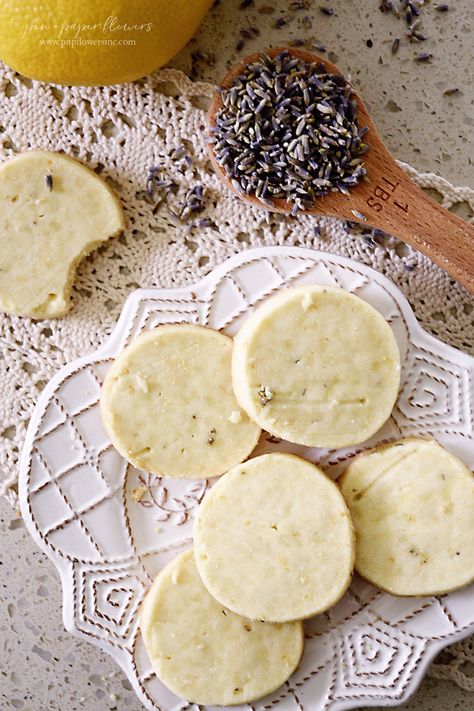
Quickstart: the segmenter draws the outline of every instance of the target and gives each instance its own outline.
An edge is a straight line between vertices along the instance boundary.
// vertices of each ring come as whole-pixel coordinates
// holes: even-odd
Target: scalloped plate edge
[[[20,510],[28,531],[40,549],[50,558],[60,574],[62,588],[63,610],[63,623],[68,632],[100,648],[111,656],[126,674],[141,702],[148,708],[153,709],[137,684],[129,656],[123,651],[107,645],[107,641],[88,637],[75,627],[73,611],[68,592],[72,575],[71,563],[54,552],[41,538],[37,530],[28,506],[26,481],[31,450],[40,422],[51,396],[66,377],[84,366],[113,354],[129,321],[137,312],[142,301],[155,298],[174,299],[203,290],[217,282],[236,267],[266,257],[293,256],[316,261],[329,258],[335,262],[349,266],[355,264],[373,280],[383,286],[399,305],[408,325],[409,334],[430,345],[437,353],[441,349],[448,353],[474,373],[474,358],[444,343],[425,331],[418,322],[411,307],[403,294],[389,279],[372,268],[348,258],[330,253],[303,248],[282,246],[249,249],[229,258],[198,282],[177,288],[158,288],[138,289],[130,294],[125,302],[118,320],[111,334],[100,348],[75,360],[58,371],[43,390],[30,419],[20,460],[19,487]],[[418,664],[400,697],[396,699],[363,699],[363,704],[368,707],[378,706],[393,707],[404,703],[419,687],[430,663],[440,650],[474,632],[474,623],[463,629],[455,632],[440,640],[427,640]],[[360,708],[361,699],[355,700],[333,700],[327,708],[331,711],[344,711]]]

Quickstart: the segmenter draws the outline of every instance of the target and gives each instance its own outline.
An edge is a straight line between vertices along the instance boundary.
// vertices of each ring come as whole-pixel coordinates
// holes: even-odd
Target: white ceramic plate
[[[234,335],[248,313],[269,295],[292,284],[314,283],[341,286],[371,303],[390,322],[400,347],[403,363],[401,391],[391,419],[379,433],[362,447],[412,434],[432,435],[474,468],[474,359],[436,340],[421,329],[404,297],[387,279],[367,267],[345,258],[306,249],[275,247],[250,250],[232,258],[195,286],[174,290],[138,290],[129,297],[114,332],[101,349],[68,365],[55,376],[42,393],[29,427],[22,458],[20,484],[22,514],[33,538],[54,562],[62,579],[64,624],[70,632],[104,649],[122,667],[144,705],[156,711],[173,711],[190,706],[163,687],[151,668],[138,627],[139,607],[144,594],[156,574],[169,559],[191,544],[192,524],[197,505],[212,482],[161,479],[134,469],[114,451],[102,426],[99,411],[100,384],[115,355],[139,333],[163,323],[187,322],[204,324]],[[248,708],[259,711],[277,708],[281,711],[338,711],[372,705],[395,705],[406,700],[420,681],[430,660],[442,647],[474,631],[473,587],[446,596],[420,599],[401,599],[379,592],[356,576],[348,593],[336,607],[306,623],[306,650],[299,669],[281,690]],[[301,453],[336,477],[355,448],[335,451],[309,449],[263,438],[256,452],[279,450]]]

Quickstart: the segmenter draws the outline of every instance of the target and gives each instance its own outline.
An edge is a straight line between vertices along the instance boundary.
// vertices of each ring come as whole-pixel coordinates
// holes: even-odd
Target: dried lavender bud
[[[305,45],[306,43],[306,41],[304,39],[300,38],[296,38],[294,39],[293,39],[288,42],[289,46],[296,47],[300,47]]]
[[[198,74],[198,70],[201,63],[204,63],[211,67],[215,65],[215,57],[213,53],[206,53],[198,49],[191,52],[191,61],[192,61],[190,74],[193,79],[197,78]]]
[[[53,177],[51,174],[47,174],[45,177],[45,181],[47,189],[51,192],[53,188]]]
[[[437,5],[436,4],[435,9],[439,12],[447,12],[449,9],[449,5],[445,3],[441,3]]]
[[[384,13],[390,12],[391,13],[397,17],[399,17],[399,11],[393,0],[382,0],[379,6],[379,9]]]
[[[239,9],[245,9],[252,5],[254,2],[254,0],[242,0],[242,1],[239,6]]]
[[[417,30],[416,29],[413,33],[413,38],[418,41],[425,41],[429,38],[427,36]]]
[[[362,237],[362,239],[366,244],[370,248],[374,249],[379,246],[377,242],[373,238],[373,236],[365,234],[364,234],[360,236]],[[359,226],[360,228],[360,225],[356,225]]]
[[[319,6],[319,8],[320,12],[328,16],[332,16],[334,14],[334,10],[332,8],[325,6]]]
[[[431,53],[425,52],[421,52],[423,53],[419,53],[415,58],[415,61],[428,63],[430,62],[433,56]]]
[[[358,220],[366,221],[367,219],[367,217],[362,213],[354,209],[352,209],[351,212]]]
[[[443,93],[444,95],[449,96],[453,95],[460,92],[460,89],[457,87],[447,88]]]
[[[313,45],[315,49],[322,53],[325,53],[327,50],[326,46],[322,43],[318,41],[315,41]]]
[[[285,51],[272,58],[264,54],[246,67],[229,88],[221,91],[222,106],[216,115],[211,138],[216,159],[235,189],[243,195],[253,195],[272,207],[274,199],[283,199],[291,204],[293,214],[311,205],[317,197],[336,191],[347,193],[366,173],[361,156],[369,147],[362,141],[367,129],[358,127],[356,116],[357,107],[352,98],[352,89],[343,77],[327,73],[323,64],[305,62]]]
[[[418,29],[419,25],[419,20],[417,20],[407,29],[406,35],[409,39],[410,42],[417,41],[424,41],[428,38]]]
[[[161,205],[166,199],[169,193],[177,187],[176,183],[171,179],[166,176],[161,168],[157,166],[151,166],[149,169],[146,180],[146,195],[148,201],[157,200],[153,209],[153,214],[155,214]]]
[[[400,44],[400,38],[396,37],[393,42],[392,44],[391,51],[393,55],[397,54]]]
[[[181,205],[179,210],[178,217],[181,221],[185,221],[192,214],[197,214],[201,212],[205,209],[204,193],[204,189],[202,185],[197,185],[190,189],[187,193],[184,201]]]
[[[241,39],[237,42],[236,47],[236,51],[239,52],[243,49],[245,45],[245,41],[242,39]]]
[[[289,8],[294,11],[301,10],[305,9],[306,10],[310,9],[312,2],[312,0],[295,0],[291,2],[290,3]]]
[[[205,53],[204,53],[200,50],[196,50],[192,52],[191,53],[191,57],[194,62],[197,62],[205,59]]]

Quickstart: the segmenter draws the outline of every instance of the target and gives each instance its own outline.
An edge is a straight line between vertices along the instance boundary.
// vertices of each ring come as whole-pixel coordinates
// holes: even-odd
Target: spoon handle
[[[381,163],[376,175],[372,174],[370,184],[366,184],[363,191],[365,200],[364,211],[372,224],[398,237],[429,257],[469,290],[474,293],[474,226],[457,217],[430,198],[392,160]]]

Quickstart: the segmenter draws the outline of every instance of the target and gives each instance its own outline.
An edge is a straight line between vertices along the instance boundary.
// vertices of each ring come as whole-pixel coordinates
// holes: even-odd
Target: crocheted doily
[[[58,320],[36,321],[0,314],[1,361],[0,366],[0,492],[16,509],[18,460],[30,414],[44,385],[62,365],[96,348],[107,338],[129,293],[139,287],[173,287],[197,281],[226,258],[247,247],[282,244],[308,246],[355,258],[388,275],[404,292],[424,328],[454,346],[474,354],[474,314],[471,296],[442,270],[394,237],[333,219],[302,216],[292,218],[270,214],[237,200],[221,183],[210,167],[205,140],[205,107],[214,87],[205,83],[194,83],[178,70],[164,70],[135,83],[103,88],[74,87],[62,88],[31,81],[0,64],[0,160],[6,160],[21,150],[36,149],[65,152],[78,158],[97,171],[118,193],[126,210],[127,228],[123,236],[108,243],[80,264],[73,292],[74,307],[70,314]],[[461,687],[474,692],[474,682],[461,671],[466,662],[474,662],[473,638],[452,646],[431,669],[432,676],[453,678]],[[474,189],[454,187],[436,174],[421,174],[407,164],[400,164],[420,186],[434,189],[445,207],[466,201],[474,212]],[[202,211],[199,199],[192,202],[198,209],[191,212],[184,207],[190,203],[189,190],[203,186]]]

